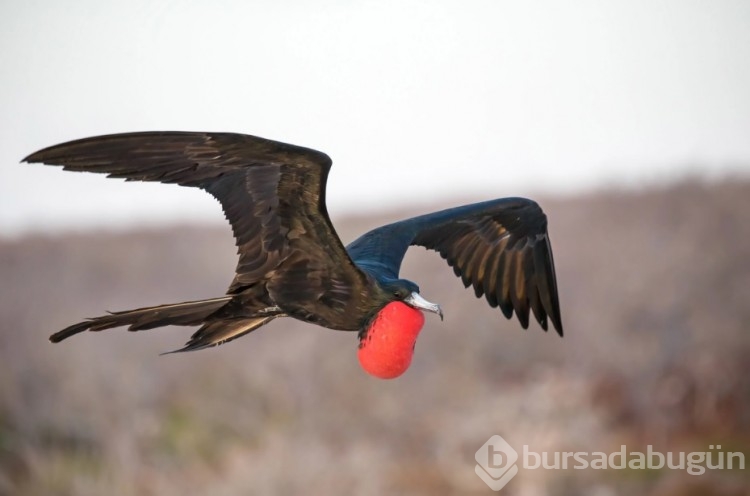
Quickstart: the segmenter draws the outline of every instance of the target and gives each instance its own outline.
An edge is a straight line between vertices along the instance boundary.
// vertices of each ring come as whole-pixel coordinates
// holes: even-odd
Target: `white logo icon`
[[[493,491],[499,491],[519,472],[516,463],[518,459],[518,454],[500,435],[494,435],[475,453],[475,459],[478,463],[475,467],[475,472]]]

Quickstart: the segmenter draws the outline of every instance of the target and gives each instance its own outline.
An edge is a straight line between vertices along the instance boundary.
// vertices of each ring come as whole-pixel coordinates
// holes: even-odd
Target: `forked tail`
[[[219,318],[210,318],[231,300],[232,295],[208,300],[192,301],[109,313],[100,317],[95,317],[73,325],[53,334],[48,340],[57,343],[83,331],[101,331],[115,327],[128,326],[128,331],[142,331],[170,325],[189,326],[200,325],[201,327],[192,336],[185,347],[175,351],[187,351],[200,350],[236,339],[283,315],[277,307],[267,309],[257,317]]]
[[[117,312],[111,312],[107,315],[88,319],[84,321],[70,326],[50,336],[50,341],[57,343],[69,337],[84,331],[98,331],[127,325],[129,331],[137,331],[151,329],[168,325],[179,325],[186,326],[203,324],[207,318],[231,300],[231,295],[218,298],[164,305]]]

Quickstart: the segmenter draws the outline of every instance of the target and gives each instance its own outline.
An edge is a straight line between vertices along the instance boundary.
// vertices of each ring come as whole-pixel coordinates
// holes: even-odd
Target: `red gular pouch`
[[[365,371],[374,376],[383,379],[391,379],[402,375],[409,367],[413,356],[416,339],[424,324],[425,318],[422,312],[402,302],[391,302],[382,309],[375,317],[360,342],[358,353],[358,357],[360,364]]]

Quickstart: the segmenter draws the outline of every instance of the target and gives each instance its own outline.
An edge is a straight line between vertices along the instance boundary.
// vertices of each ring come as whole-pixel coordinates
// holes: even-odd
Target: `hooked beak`
[[[423,298],[420,294],[416,292],[412,292],[408,297],[403,300],[406,303],[415,308],[430,312],[435,313],[439,315],[442,322],[443,318],[443,313],[441,308],[438,304],[432,303]]]

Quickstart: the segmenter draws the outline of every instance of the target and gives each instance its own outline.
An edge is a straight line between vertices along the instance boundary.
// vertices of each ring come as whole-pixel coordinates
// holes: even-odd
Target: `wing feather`
[[[61,144],[38,151],[23,160],[63,166],[67,170],[103,173],[130,181],[154,181],[204,189],[219,201],[235,236],[239,257],[235,276],[228,290],[229,294],[237,294],[261,281],[273,279],[274,287],[301,305],[315,306],[317,301],[297,301],[294,289],[284,285],[298,285],[297,275],[287,273],[300,267],[324,274],[353,290],[348,293],[339,290],[327,299],[340,313],[352,304],[347,295],[359,295],[367,277],[353,263],[330,222],[325,205],[326,183],[331,164],[330,157],[318,151],[252,136],[229,133],[181,132],[142,132],[93,137]]]
[[[549,319],[559,334],[563,334],[558,297],[554,264],[547,231],[547,219],[540,207],[533,201],[521,198],[505,198],[444,210],[383,226],[367,233],[346,247],[355,262],[382,269],[384,275],[397,275],[408,246],[416,245],[437,251],[448,263],[466,287],[472,286],[476,297],[484,296],[490,306],[499,308],[508,319],[515,313],[522,326],[527,329],[531,313],[543,329],[547,329]]]

